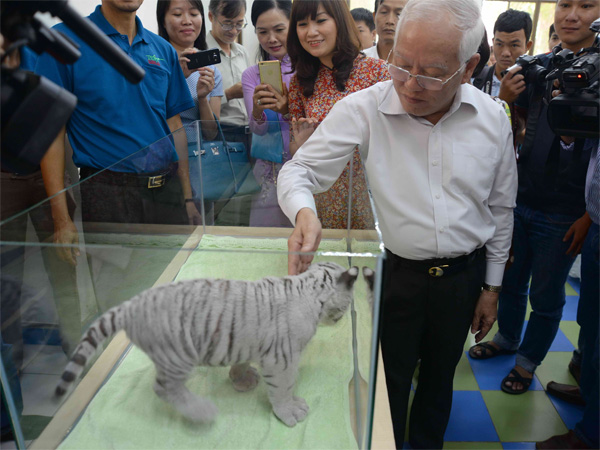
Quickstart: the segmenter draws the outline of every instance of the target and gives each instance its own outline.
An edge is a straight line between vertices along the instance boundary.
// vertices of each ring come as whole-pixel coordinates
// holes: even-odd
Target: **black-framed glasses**
[[[226,31],[230,31],[234,29],[234,28],[238,31],[239,31],[243,30],[248,24],[245,18],[243,22],[244,23],[238,23],[234,24],[230,23],[225,23],[225,24],[216,19],[216,20],[225,32]]]
[[[410,78],[415,78],[420,87],[427,90],[440,90],[465,67],[467,63],[463,63],[456,72],[444,81],[444,80],[437,78],[429,77],[421,75],[414,75],[407,71],[388,62],[388,71],[392,79],[403,82],[408,82]]]

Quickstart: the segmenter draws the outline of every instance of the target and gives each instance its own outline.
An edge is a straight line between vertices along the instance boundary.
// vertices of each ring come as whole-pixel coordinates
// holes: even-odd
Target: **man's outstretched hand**
[[[288,274],[293,275],[299,274],[307,270],[314,257],[313,255],[298,254],[297,252],[315,252],[318,248],[321,238],[321,225],[319,220],[313,210],[309,208],[303,208],[297,213],[295,229],[288,240]]]

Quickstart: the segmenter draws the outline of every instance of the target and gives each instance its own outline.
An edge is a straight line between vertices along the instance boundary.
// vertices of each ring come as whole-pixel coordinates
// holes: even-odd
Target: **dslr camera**
[[[511,70],[519,66],[522,68],[519,74],[523,75],[526,84],[534,83],[532,84],[540,83],[544,81],[549,71],[545,67],[541,65],[539,60],[537,57],[524,54],[520,56],[516,59],[515,64],[503,72],[503,76]]]

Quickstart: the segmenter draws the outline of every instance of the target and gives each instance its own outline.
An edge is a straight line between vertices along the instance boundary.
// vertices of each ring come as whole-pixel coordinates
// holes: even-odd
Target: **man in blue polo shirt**
[[[67,27],[61,23],[54,28],[63,32],[80,45],[82,56],[74,65],[62,65],[47,54],[40,56],[35,71],[74,93],[78,99],[78,104],[65,129],[73,150],[73,159],[83,179],[113,164],[160,139],[182,126],[179,113],[194,106],[174,49],[167,41],[144,28],[136,13],[144,0],[104,0],[88,18],[145,70],[146,75],[140,84],[131,84]],[[163,139],[163,145],[156,145],[141,158],[134,158],[111,167],[81,186],[83,221],[142,223],[184,223],[197,221],[200,217],[193,202],[183,202],[193,197],[191,189],[185,152],[177,158],[169,139]],[[52,195],[63,188],[64,132],[61,132],[42,161],[42,169],[48,193]],[[53,203],[53,213],[58,239],[74,242],[75,229],[67,212],[65,198],[58,197]],[[178,177],[171,177],[176,169]]]

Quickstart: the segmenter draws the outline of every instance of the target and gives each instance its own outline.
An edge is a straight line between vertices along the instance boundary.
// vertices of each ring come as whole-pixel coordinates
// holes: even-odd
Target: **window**
[[[531,39],[535,42],[532,47],[531,54],[538,54],[548,52],[548,33],[550,25],[553,23],[554,19],[555,0],[504,1],[502,0],[483,0],[482,11],[482,17],[488,33],[488,38],[491,45],[494,24],[499,14],[510,8],[527,12],[531,15],[533,22],[533,30]],[[350,9],[361,7],[373,11],[374,7],[374,0],[348,0]]]

